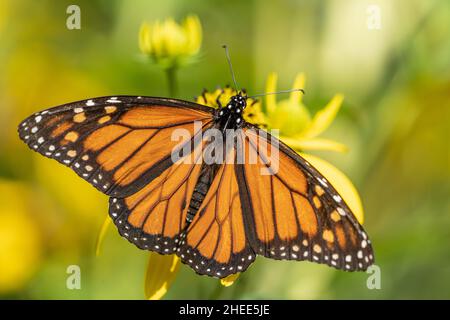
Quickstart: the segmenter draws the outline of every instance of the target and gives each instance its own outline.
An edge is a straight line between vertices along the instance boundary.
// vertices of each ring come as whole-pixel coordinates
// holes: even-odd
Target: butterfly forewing
[[[179,142],[172,139],[171,134],[176,129],[186,130],[193,135],[195,129],[194,122],[199,121],[204,125],[212,120],[212,114],[209,108],[193,104],[187,105],[181,101],[158,98],[132,97],[123,96],[98,98],[72,103],[40,112],[24,120],[19,126],[19,136],[30,148],[71,168],[81,177],[106,194],[114,196],[124,196],[133,194],[173,164],[170,157],[173,149]]]
[[[201,165],[199,161],[201,145],[193,146],[192,152],[186,154],[171,166],[166,169],[158,176],[137,192],[124,198],[111,197],[109,213],[119,230],[120,234],[142,249],[150,250],[164,254],[175,253],[181,240],[182,233],[186,226],[187,209],[200,173]],[[200,131],[192,140],[202,133]],[[207,130],[208,125],[202,129]],[[189,157],[189,161],[184,160]]]

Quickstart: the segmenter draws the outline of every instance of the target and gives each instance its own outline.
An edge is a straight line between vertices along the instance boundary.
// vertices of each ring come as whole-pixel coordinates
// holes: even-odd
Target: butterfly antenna
[[[234,84],[236,91],[239,91],[238,88],[237,82],[235,76],[232,65],[230,57],[229,52],[227,45],[226,45],[221,46],[225,49],[226,56],[228,63],[230,71]]]
[[[262,96],[278,94],[286,93],[297,92],[303,92],[301,93],[305,94],[305,91],[302,89],[291,89],[289,90],[285,90],[274,92],[265,93],[253,95],[248,97],[249,98],[253,98]]]

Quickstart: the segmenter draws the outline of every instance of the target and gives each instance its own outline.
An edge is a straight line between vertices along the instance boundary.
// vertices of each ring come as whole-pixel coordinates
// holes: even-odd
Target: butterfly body
[[[220,105],[219,99],[217,99],[220,108],[215,113],[215,121],[213,128],[220,130],[223,134],[224,139],[227,139],[226,130],[235,130],[243,125],[242,111],[246,106],[246,98],[239,93],[238,95],[232,96],[225,106]],[[192,198],[190,202],[186,220],[188,225],[191,222],[201,205],[206,195],[217,172],[218,164],[222,163],[226,160],[224,158],[220,159],[216,159],[216,163],[208,165],[202,164],[201,173],[195,186]]]
[[[194,217],[198,212],[199,208],[200,208],[203,201],[204,200],[217,172],[217,165],[207,166],[209,165],[202,165],[201,173],[195,186],[194,189],[187,213],[186,221],[187,225],[191,223]]]
[[[242,113],[246,106],[246,100],[247,98],[240,93],[236,95],[231,97],[229,102],[223,107],[219,104],[220,108],[218,109],[216,117],[216,121],[220,130],[224,131],[227,129],[237,129],[243,126],[244,122],[242,115]]]
[[[240,94],[231,97],[229,102],[224,106],[220,106],[219,102],[219,108],[215,115],[215,127],[222,132],[225,139],[226,139],[226,130],[236,130],[244,124],[242,116],[242,112],[246,105],[246,98]],[[188,209],[186,221],[188,226],[192,221],[194,217],[201,205],[209,189],[217,171],[217,164],[223,162],[225,160],[223,159],[217,163],[210,165],[203,165],[201,171],[199,178],[195,186],[193,194]]]
[[[216,109],[190,102],[164,98],[127,96],[103,97],[74,102],[39,112],[25,119],[19,126],[19,137],[33,150],[70,168],[100,191],[110,196],[109,214],[121,235],[139,248],[165,254],[175,254],[198,274],[222,278],[235,273],[245,271],[254,261],[258,255],[273,259],[311,261],[347,271],[363,271],[374,262],[373,252],[369,238],[345,202],[329,182],[301,156],[265,131],[243,120],[241,115],[246,105],[246,97],[238,93],[223,107]],[[217,161],[213,163],[202,161],[203,154],[194,142],[211,129],[217,129],[225,135],[226,129],[238,129],[228,154],[232,160],[243,157],[243,163]],[[192,151],[188,155],[193,161],[172,161],[172,152],[180,144],[171,137],[176,129],[181,129],[192,136],[182,146],[193,145]],[[275,153],[271,146],[277,146],[279,169],[267,175],[260,173],[269,167],[268,161]],[[216,146],[216,142],[209,141],[207,145]],[[250,157],[259,160],[252,164]],[[242,150],[236,148],[238,140]]]

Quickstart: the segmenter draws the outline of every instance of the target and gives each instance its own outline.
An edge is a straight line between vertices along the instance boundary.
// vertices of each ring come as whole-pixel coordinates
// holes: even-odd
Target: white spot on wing
[[[318,180],[320,183],[321,184],[325,187],[327,187],[327,185],[328,187],[327,182],[325,178],[318,178]]]
[[[109,103],[120,103],[121,101],[116,98],[118,97],[112,97],[106,101]]]
[[[337,209],[338,213],[342,216],[345,216],[346,215],[345,210],[339,207]]]

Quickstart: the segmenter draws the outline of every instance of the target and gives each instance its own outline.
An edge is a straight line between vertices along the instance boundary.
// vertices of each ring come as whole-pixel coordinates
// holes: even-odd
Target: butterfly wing
[[[181,239],[183,230],[185,231],[188,206],[198,179],[202,165],[199,161],[201,144],[193,145],[192,152],[188,152],[171,166],[165,170],[157,177],[136,193],[123,198],[111,197],[110,202],[109,214],[118,228],[120,234],[141,249],[149,250],[164,254],[171,254],[176,252]],[[194,139],[201,134],[200,131]],[[185,161],[188,156],[190,161]]]
[[[144,97],[119,96],[117,97],[104,97],[71,103],[37,113],[23,121],[19,126],[19,136],[30,148],[71,168],[81,177],[86,180],[103,193],[116,197],[125,197],[138,191],[172,165],[171,152],[179,142],[171,138],[171,133],[176,129],[187,130],[191,136],[212,122],[212,109],[201,105],[172,99]],[[202,124],[197,128],[193,124],[197,121]]]
[[[234,163],[225,163],[220,165],[209,189],[196,215],[186,231],[186,235],[182,240],[178,254],[183,262],[191,267],[199,274],[222,278],[235,273],[245,271],[256,258],[254,251],[250,246],[245,228],[245,218],[239,193],[238,180],[236,175]],[[231,159],[236,157],[236,150],[232,149],[228,155]]]
[[[244,164],[236,165],[240,194],[243,205],[243,214],[249,218],[250,223],[246,225],[248,240],[256,253],[273,259],[304,260],[327,264],[336,268],[350,271],[365,270],[374,262],[372,247],[366,233],[344,201],[328,181],[304,159],[277,139],[256,127],[243,129],[241,136],[245,155]],[[279,153],[272,152],[270,147],[274,142],[279,145]],[[261,174],[270,170],[270,174]]]

